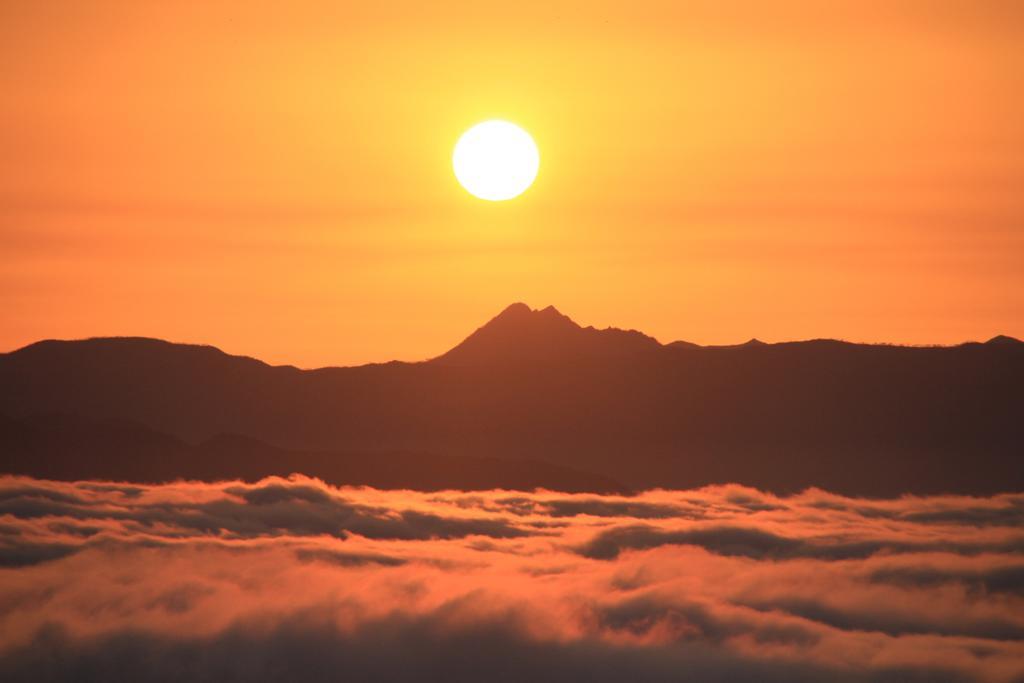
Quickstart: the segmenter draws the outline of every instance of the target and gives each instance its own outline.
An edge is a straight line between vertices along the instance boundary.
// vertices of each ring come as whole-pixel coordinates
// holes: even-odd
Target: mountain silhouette
[[[446,353],[429,361],[304,370],[226,354],[212,347],[174,344],[153,339],[117,338],[40,342],[0,356],[0,412],[18,421],[62,412],[89,420],[115,418],[133,422],[188,444],[200,444],[220,434],[236,434],[280,447],[282,460],[300,453],[360,454],[366,459],[397,453],[541,462],[609,478],[631,488],[684,487],[733,481],[785,493],[811,486],[857,495],[958,492],[979,494],[1024,489],[1021,445],[1024,441],[1024,344],[1007,338],[943,348],[855,344],[832,340],[708,347],[685,343],[664,344],[639,332],[581,327],[551,307],[539,310],[515,303]],[[220,458],[240,472],[245,458],[244,447]]]
[[[451,365],[480,365],[502,362],[541,361],[583,359],[611,360],[616,357],[658,349],[662,346],[653,338],[632,330],[628,331],[612,328],[597,330],[592,327],[582,328],[552,306],[534,312],[524,303],[515,303],[448,352],[432,361],[436,363]]]
[[[1024,344],[1021,340],[1005,335],[998,335],[988,340],[985,344],[996,345],[1019,345]]]

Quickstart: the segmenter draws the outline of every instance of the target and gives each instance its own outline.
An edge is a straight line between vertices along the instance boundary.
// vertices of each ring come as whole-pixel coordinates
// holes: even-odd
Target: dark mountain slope
[[[0,357],[0,412],[18,417],[51,411],[132,419],[194,443],[223,432],[243,434],[295,450],[428,452],[518,459],[531,458],[604,474],[632,486],[689,486],[731,480],[784,492],[814,485],[848,493],[874,495],[914,492],[1024,490],[1024,393],[1024,344],[1011,340],[927,348],[860,345],[828,340],[777,344],[750,343],[731,347],[663,346],[640,333],[582,328],[551,308],[536,312],[515,304],[453,349],[433,361],[305,371],[229,356],[209,347],[182,346],[140,339],[99,339],[76,342],[43,342]]]
[[[64,415],[46,415],[16,420],[0,416],[0,453],[4,454],[2,472],[58,480],[100,479],[137,482],[161,482],[183,479],[211,481],[230,479],[256,480],[272,475],[285,476],[296,472],[320,478],[335,485],[362,485],[380,488],[431,490],[453,489],[478,490],[501,488],[524,490],[546,488],[561,491],[619,493],[626,491],[623,485],[601,476],[535,461],[434,455],[422,453],[348,453],[296,451],[278,448],[248,437],[220,434],[194,446],[136,423],[118,419],[89,419]]]

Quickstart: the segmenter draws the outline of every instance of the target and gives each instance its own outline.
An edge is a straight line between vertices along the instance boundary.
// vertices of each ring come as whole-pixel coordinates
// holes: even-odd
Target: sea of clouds
[[[649,681],[1024,681],[1024,493],[990,497],[908,497],[892,500],[851,499],[816,490],[781,498],[739,486],[648,492],[633,497],[508,491],[422,493],[334,487],[298,476],[256,482],[178,483],[152,486],[103,482],[60,483],[17,477],[0,477],[0,681],[226,680]]]

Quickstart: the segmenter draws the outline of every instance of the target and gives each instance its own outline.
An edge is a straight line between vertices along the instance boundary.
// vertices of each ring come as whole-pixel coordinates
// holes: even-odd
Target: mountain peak
[[[564,329],[572,328],[580,329],[579,325],[550,305],[542,309],[532,309],[525,303],[518,302],[510,305],[474,333],[495,329],[506,331],[519,330],[548,331],[556,327]]]
[[[985,343],[989,345],[1015,345],[1024,343],[1020,339],[1005,335],[998,335],[993,337],[986,342]]]
[[[493,319],[497,319],[507,317],[516,317],[525,315],[531,313],[532,311],[528,305],[522,302],[514,302],[508,306]]]
[[[661,347],[657,341],[639,332],[614,329],[597,330],[591,327],[584,328],[550,305],[542,309],[532,309],[523,302],[513,303],[451,350],[434,360],[448,364],[479,364],[493,361],[563,359],[567,357],[603,357],[648,348]]]
[[[552,320],[563,319],[572,322],[569,318],[560,312],[552,305],[550,305],[542,309],[532,309],[526,304],[522,302],[515,302],[507,307],[487,324],[489,325],[501,321],[511,320],[523,322],[532,318],[537,319],[545,319]]]

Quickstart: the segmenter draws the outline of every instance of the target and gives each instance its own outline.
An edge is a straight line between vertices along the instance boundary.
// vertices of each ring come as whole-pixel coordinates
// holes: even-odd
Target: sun
[[[520,195],[533,184],[539,168],[539,152],[531,136],[519,126],[503,120],[489,120],[473,126],[461,136],[455,146],[453,154],[453,166],[455,175],[461,185],[471,194],[481,199],[492,201],[508,200]]]

